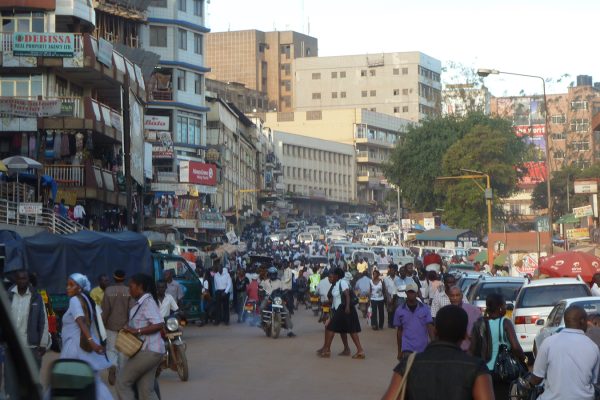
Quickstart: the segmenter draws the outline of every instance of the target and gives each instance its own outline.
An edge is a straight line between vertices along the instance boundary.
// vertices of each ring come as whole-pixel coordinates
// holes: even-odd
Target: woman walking
[[[131,277],[129,283],[130,296],[137,301],[129,313],[129,321],[126,330],[144,340],[140,351],[127,361],[117,379],[117,392],[120,400],[135,400],[134,385],[137,389],[138,400],[157,400],[158,396],[155,390],[155,378],[156,370],[163,357],[165,346],[160,333],[164,324],[157,302],[156,288],[153,278],[148,275],[139,273]]]
[[[336,268],[332,276],[332,286],[330,290],[332,298],[332,310],[334,310],[332,318],[326,329],[325,342],[323,347],[319,353],[319,357],[329,358],[331,354],[330,347],[336,332],[343,335],[348,333],[357,348],[357,352],[351,357],[354,359],[365,359],[365,353],[363,348],[362,348],[358,334],[361,331],[359,319],[355,307],[351,302],[350,287],[348,283],[344,278],[345,272],[340,268]]]
[[[87,362],[95,372],[96,388],[96,395],[98,399],[103,400],[113,398],[108,388],[100,379],[99,372],[111,366],[105,354],[105,349],[101,346],[98,331],[97,322],[100,317],[96,313],[94,303],[88,295],[91,285],[87,277],[78,273],[69,276],[66,290],[69,297],[69,306],[62,319],[62,349],[60,359],[77,359]]]
[[[384,308],[386,291],[383,282],[380,278],[380,272],[377,270],[373,270],[373,277],[370,283],[371,318],[371,325],[373,330],[382,330],[384,325]]]

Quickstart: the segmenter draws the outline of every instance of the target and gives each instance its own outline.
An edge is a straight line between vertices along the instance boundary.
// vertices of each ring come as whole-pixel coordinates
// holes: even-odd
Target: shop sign
[[[98,61],[108,67],[112,67],[113,44],[110,42],[102,38],[98,38],[98,52],[97,57]]]
[[[157,159],[172,159],[173,157],[173,152],[172,148],[161,146],[153,146],[152,149],[152,158]]]
[[[574,181],[574,188],[575,194],[593,194],[598,192],[598,181],[594,179],[590,179],[586,180],[587,179],[579,180],[580,179]]]
[[[566,230],[566,235],[568,240],[574,240],[589,239],[589,232],[588,228],[576,228],[574,229],[570,229]]]
[[[164,116],[144,115],[144,129],[154,131],[170,131],[169,122],[169,116]]]
[[[42,203],[20,203],[18,208],[19,214],[25,214],[29,215],[36,214],[42,214]]]
[[[74,57],[74,34],[70,33],[46,33],[24,32],[15,32],[13,35],[13,56],[20,56],[49,57]]]
[[[522,136],[544,136],[545,132],[545,126],[542,124],[537,124],[535,125],[518,125],[514,127],[515,132],[517,136],[521,137]]]
[[[574,208],[572,209],[573,213],[576,218],[580,218],[589,216],[593,216],[593,209],[591,205],[586,206]]]
[[[2,114],[23,117],[45,117],[56,116],[61,114],[62,101],[58,99],[46,100],[30,100],[14,98],[0,98],[0,113]]]
[[[423,223],[425,230],[431,230],[435,229],[435,218],[424,218]]]
[[[61,103],[60,110],[60,116],[66,117],[70,117],[74,116],[75,102],[76,100],[71,101],[67,100],[63,100]]]
[[[217,182],[216,166],[213,164],[202,163],[193,161],[182,161],[180,164],[180,182],[185,183],[191,183],[210,186],[215,186]]]

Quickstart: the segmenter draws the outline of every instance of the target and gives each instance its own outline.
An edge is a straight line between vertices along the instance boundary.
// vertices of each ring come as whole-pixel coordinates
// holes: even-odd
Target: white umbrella
[[[17,187],[18,189],[19,183],[19,175],[18,171],[21,170],[35,169],[38,170],[43,168],[43,165],[37,161],[27,157],[21,156],[12,156],[2,160],[2,162],[6,167],[9,171],[12,170],[17,171]],[[17,189],[17,216],[18,214],[19,210],[20,198],[19,193]],[[19,220],[18,215],[17,218],[17,225],[19,224]]]

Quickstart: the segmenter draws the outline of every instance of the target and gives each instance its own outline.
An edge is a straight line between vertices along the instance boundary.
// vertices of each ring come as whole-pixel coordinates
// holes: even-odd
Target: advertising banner
[[[543,137],[545,133],[545,126],[542,124],[538,124],[536,125],[518,125],[514,127],[516,135],[520,137],[522,136],[539,137]]]
[[[217,176],[216,165],[203,163],[192,161],[182,161],[180,164],[180,182],[185,183],[191,183],[211,186],[215,186],[217,183]]]
[[[566,230],[566,233],[567,239],[572,240],[576,240],[589,239],[589,232],[588,228],[577,228],[573,229],[570,229]]]
[[[18,208],[19,214],[29,214],[27,215],[36,214],[42,214],[42,203],[20,203]]]
[[[60,99],[44,100],[32,100],[13,98],[8,98],[0,98],[0,113],[2,114],[23,117],[47,117],[60,115],[62,112],[62,102]]]
[[[144,146],[143,123],[143,108],[134,95],[130,91],[129,95],[130,117],[130,150],[131,158],[130,163],[131,173],[131,177],[141,185],[144,185]]]
[[[13,56],[20,56],[49,57],[74,57],[74,34],[70,33],[59,33],[15,32],[13,35]]]
[[[169,116],[164,116],[144,115],[144,129],[152,131],[170,131],[169,120]]]
[[[98,52],[97,57],[98,61],[108,67],[112,67],[113,44],[110,42],[102,38],[98,38]]]
[[[592,205],[588,205],[586,206],[574,208],[572,209],[573,213],[576,218],[580,218],[594,215]]]
[[[509,255],[509,260],[511,268],[511,276],[517,277],[521,277],[527,275],[533,276],[538,266],[538,256],[536,252],[511,252]],[[545,257],[547,253],[543,252],[539,256]]]

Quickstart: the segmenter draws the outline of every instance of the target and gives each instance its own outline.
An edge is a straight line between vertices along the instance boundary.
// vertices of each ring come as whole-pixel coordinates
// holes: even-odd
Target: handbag
[[[136,335],[124,329],[120,329],[118,333],[116,338],[115,347],[118,351],[127,357],[130,358],[136,355],[140,351],[142,347],[144,342]],[[132,317],[130,318],[129,322],[135,318],[135,316],[141,307],[143,303],[138,306],[138,307]]]
[[[354,291],[350,288],[349,287],[350,305],[352,306],[356,306],[359,302],[359,300]],[[340,293],[340,296],[342,300],[342,305],[346,304],[345,303],[345,296],[343,296],[343,292],[341,288],[341,279],[338,285],[338,289]]]
[[[500,345],[498,354],[494,366],[493,372],[496,379],[505,383],[510,383],[525,373],[526,371],[521,362],[515,358],[511,351],[505,343],[500,344]],[[506,340],[504,333],[503,324],[504,318],[500,321],[499,328],[499,338],[503,338],[504,343]]]
[[[394,397],[393,398],[397,400],[404,400],[406,395],[408,377],[416,356],[415,351],[408,356],[407,362],[402,381],[400,385],[397,389]]]

